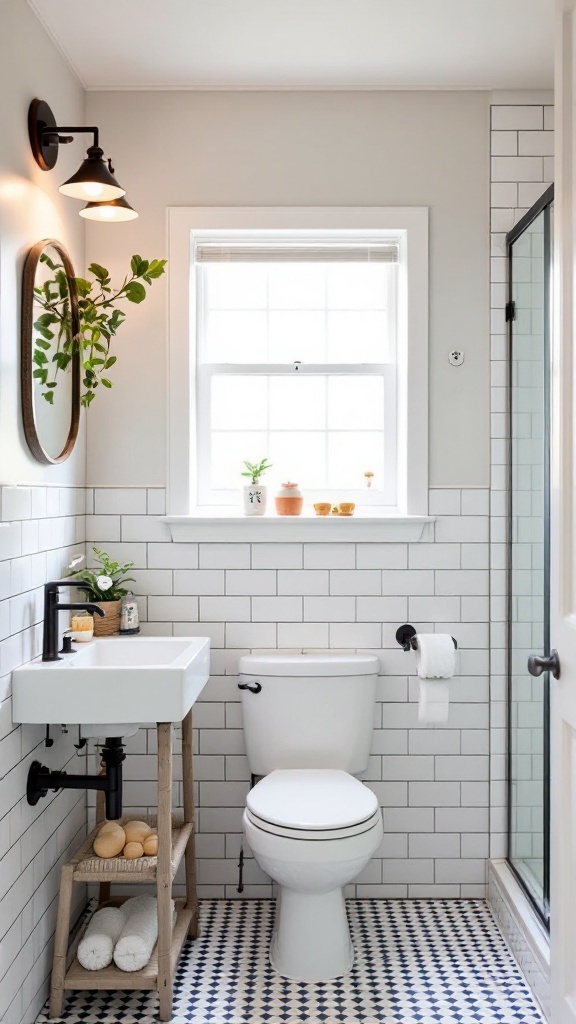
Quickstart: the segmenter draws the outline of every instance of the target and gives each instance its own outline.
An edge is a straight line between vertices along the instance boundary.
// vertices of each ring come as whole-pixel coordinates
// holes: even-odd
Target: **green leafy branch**
[[[95,396],[95,390],[101,383],[106,389],[114,386],[107,374],[117,360],[117,356],[111,354],[111,344],[127,315],[117,304],[123,300],[139,305],[148,295],[146,287],[165,273],[166,260],[144,260],[139,254],[131,257],[130,272],[116,291],[112,286],[109,271],[98,263],[91,263],[87,271],[93,279],[76,278],[80,329],[78,336],[73,336],[68,283],[63,266],[44,253],[39,259],[54,273],[53,277],[34,289],[36,301],[44,310],[34,323],[34,376],[45,390],[40,393],[52,405],[59,372],[67,370],[76,351],[80,353],[81,358],[83,389],[81,400],[83,406],[89,407]]]
[[[57,386],[56,375],[58,371],[66,371],[71,361],[74,348],[74,339],[72,333],[68,280],[63,266],[52,259],[47,253],[43,252],[40,257],[40,262],[46,265],[54,274],[54,278],[34,288],[36,302],[46,310],[34,323],[35,331],[33,361],[34,365],[33,376],[46,389],[42,394],[46,401],[53,405],[54,397],[53,389]]]

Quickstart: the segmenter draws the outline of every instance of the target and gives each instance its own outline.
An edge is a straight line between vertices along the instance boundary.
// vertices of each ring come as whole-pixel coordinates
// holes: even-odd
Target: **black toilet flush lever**
[[[257,681],[253,683],[238,683],[238,688],[241,690],[247,690],[247,689],[256,694],[260,693],[262,689],[261,683]]]

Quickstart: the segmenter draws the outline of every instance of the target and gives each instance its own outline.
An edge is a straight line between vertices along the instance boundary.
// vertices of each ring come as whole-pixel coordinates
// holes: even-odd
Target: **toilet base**
[[[292,980],[315,982],[328,981],[345,974],[351,969],[354,961],[354,949],[351,941],[342,889],[320,894],[296,891],[280,886],[276,904],[276,919],[270,950],[270,962],[278,973]]]

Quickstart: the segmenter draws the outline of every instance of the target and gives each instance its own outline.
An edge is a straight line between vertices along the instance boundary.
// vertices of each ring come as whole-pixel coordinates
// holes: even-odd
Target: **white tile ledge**
[[[514,920],[519,931],[530,949],[547,981],[550,977],[550,941],[549,936],[532,905],[514,876],[506,861],[502,859],[494,859],[489,862],[489,871],[492,881],[499,891],[499,895]]]
[[[174,542],[223,542],[227,541],[266,542],[321,542],[347,541],[370,542],[415,542],[432,540],[434,516],[373,516],[331,517],[305,516],[297,517],[222,515],[214,515],[169,516],[160,517],[159,521],[167,524]]]

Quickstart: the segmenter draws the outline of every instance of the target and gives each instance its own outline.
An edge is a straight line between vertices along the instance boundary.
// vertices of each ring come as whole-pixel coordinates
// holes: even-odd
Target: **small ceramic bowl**
[[[93,638],[93,630],[69,630],[69,633],[74,641],[79,642],[90,642]]]
[[[319,502],[314,504],[314,508],[316,515],[320,515],[325,516],[330,514],[332,507],[330,502]]]
[[[338,511],[340,515],[349,516],[353,515],[355,508],[355,503],[351,502],[341,502],[338,507]]]

